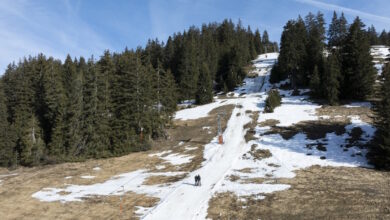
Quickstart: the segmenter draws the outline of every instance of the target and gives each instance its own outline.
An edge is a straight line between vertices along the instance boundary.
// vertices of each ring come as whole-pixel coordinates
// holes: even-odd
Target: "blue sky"
[[[35,55],[41,52],[49,56],[62,59],[68,54],[74,57],[82,56],[89,57],[92,53],[98,58],[106,48],[112,51],[122,51],[125,47],[134,48],[139,45],[144,46],[148,38],[158,38],[164,41],[174,32],[182,31],[192,25],[200,26],[204,22],[221,21],[225,18],[230,18],[234,21],[241,19],[244,25],[250,25],[252,30],[259,28],[261,32],[265,29],[269,32],[271,40],[279,41],[282,29],[287,20],[295,18],[300,14],[304,16],[310,11],[315,12],[319,10],[323,12],[328,24],[334,10],[345,13],[350,23],[355,16],[360,16],[367,25],[374,24],[378,31],[390,29],[390,0],[384,0],[244,0],[114,0],[0,0],[0,74],[2,74],[8,64],[13,61],[17,61],[24,56]]]

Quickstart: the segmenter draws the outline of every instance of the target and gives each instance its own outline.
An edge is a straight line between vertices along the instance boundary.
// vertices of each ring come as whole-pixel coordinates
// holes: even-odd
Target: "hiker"
[[[197,186],[198,176],[197,175],[194,177],[195,181],[195,186]]]
[[[201,186],[201,178],[199,174],[198,177],[198,186]]]

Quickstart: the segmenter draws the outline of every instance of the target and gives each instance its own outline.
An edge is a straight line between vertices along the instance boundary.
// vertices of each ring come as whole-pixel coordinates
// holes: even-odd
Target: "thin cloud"
[[[314,0],[295,0],[298,2],[311,5],[325,10],[334,11],[343,11],[344,13],[357,16],[371,20],[379,22],[388,23],[390,23],[390,17],[381,16],[373,14],[358,10],[341,6],[333,4],[326,3]]]
[[[38,3],[30,1],[20,0],[8,1],[0,1],[0,27],[2,31],[0,33],[0,76],[10,62],[17,61],[25,56],[34,55],[40,53],[60,59],[64,59],[68,53],[74,56],[84,56],[88,57],[93,54],[98,55],[103,53],[104,49],[111,48],[109,43],[104,39],[83,20],[80,18],[77,4],[72,5],[65,1],[58,2],[59,6],[57,10],[48,10],[48,6]]]

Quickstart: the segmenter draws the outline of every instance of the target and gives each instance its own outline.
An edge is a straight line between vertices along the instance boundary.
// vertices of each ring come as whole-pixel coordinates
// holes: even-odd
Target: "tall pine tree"
[[[199,104],[206,104],[212,102],[213,98],[213,93],[212,82],[210,74],[209,69],[206,63],[203,63],[200,71],[200,75],[199,78],[197,91],[196,96],[196,103]]]
[[[345,44],[342,51],[342,63],[344,82],[343,82],[341,94],[342,94],[343,98],[352,99],[357,99],[361,100],[366,98],[372,94],[373,90],[373,85],[375,81],[376,72],[373,66],[372,59],[370,52],[370,44],[364,29],[364,25],[358,16],[351,25],[350,29],[345,41]]]

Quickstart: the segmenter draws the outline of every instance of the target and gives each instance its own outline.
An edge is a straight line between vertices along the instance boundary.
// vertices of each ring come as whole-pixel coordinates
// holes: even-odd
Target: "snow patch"
[[[358,107],[363,107],[372,108],[372,104],[369,102],[352,102],[352,103],[345,105],[342,106],[349,108]]]
[[[186,146],[185,149],[187,151],[195,150],[199,148],[195,146],[195,147]]]
[[[31,196],[41,201],[48,202],[60,201],[61,202],[82,201],[83,198],[94,196],[124,195],[123,194],[130,191],[141,194],[145,194],[158,197],[162,197],[171,190],[172,186],[167,186],[161,187],[161,185],[155,185],[151,186],[147,185],[142,185],[146,178],[153,176],[175,176],[184,174],[184,172],[149,173],[148,174],[144,169],[118,175],[102,183],[98,183],[89,185],[70,185],[64,188],[44,188]]]
[[[216,100],[216,101],[205,105],[197,106],[192,108],[186,109],[181,110],[176,112],[175,117],[175,119],[186,120],[196,119],[208,116],[209,112],[218,107],[225,105],[231,104],[235,101],[233,100],[226,100],[228,101],[222,100]]]
[[[85,176],[80,176],[81,178],[86,179],[91,179],[95,178],[95,176],[87,175],[83,175]]]
[[[318,120],[318,116],[316,116],[316,109],[320,107],[319,105],[306,101],[307,96],[290,96],[282,98],[282,102],[281,106],[275,108],[273,113],[263,113],[259,118],[258,122],[263,122],[270,119],[275,119],[279,121],[278,126],[286,127],[297,123],[301,121],[314,120]]]
[[[168,154],[172,152],[171,150],[166,150],[168,151],[163,151],[158,153],[150,154],[148,155],[151,157],[158,156],[156,157],[161,157],[163,155]]]
[[[162,165],[158,165],[157,167],[156,165],[156,169],[160,170],[165,168],[167,166]]]
[[[173,165],[178,165],[185,164],[191,162],[191,159],[195,156],[188,155],[184,155],[176,153],[172,154],[170,154],[166,156],[160,158],[167,161],[165,162],[171,163]]]
[[[238,196],[249,196],[259,194],[276,192],[277,191],[282,191],[287,189],[290,188],[290,185],[284,184],[242,184],[234,182],[230,182],[230,183],[223,186],[222,187],[218,192],[233,192]],[[259,199],[264,199],[265,197],[263,196]]]

